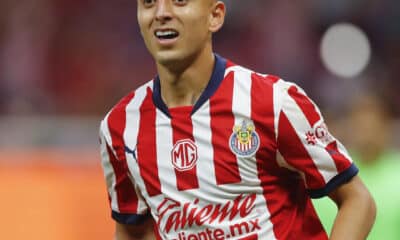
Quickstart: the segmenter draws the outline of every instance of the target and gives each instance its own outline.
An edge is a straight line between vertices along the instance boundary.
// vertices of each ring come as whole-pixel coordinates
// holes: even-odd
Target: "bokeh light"
[[[335,24],[328,28],[322,38],[320,51],[322,60],[326,68],[332,73],[341,77],[351,78],[356,76],[364,70],[368,64],[371,54],[371,47],[367,36],[363,30],[356,26],[350,23],[338,23],[340,24]]]

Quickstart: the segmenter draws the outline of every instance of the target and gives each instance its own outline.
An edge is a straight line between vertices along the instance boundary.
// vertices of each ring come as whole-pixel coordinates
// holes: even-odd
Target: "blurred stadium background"
[[[97,137],[99,121],[122,96],[154,76],[155,67],[143,44],[136,22],[136,1],[132,0],[34,0],[0,0],[0,211],[3,215],[0,219],[0,239],[65,240],[112,239],[113,223],[110,217],[100,164]],[[215,36],[215,51],[234,61],[264,73],[274,74],[299,84],[319,105],[331,130],[349,149],[362,170],[361,175],[375,196],[378,206],[378,220],[370,239],[400,240],[400,161],[399,157],[400,135],[400,89],[398,81],[400,74],[400,2],[396,0],[345,0],[327,1],[255,0],[241,1],[227,0],[228,14],[225,28]],[[335,209],[327,200],[315,201],[325,225],[329,230]]]

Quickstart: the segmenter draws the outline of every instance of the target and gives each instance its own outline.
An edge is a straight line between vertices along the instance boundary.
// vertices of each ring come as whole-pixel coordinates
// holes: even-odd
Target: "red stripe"
[[[308,188],[313,189],[323,188],[326,184],[321,174],[318,170],[313,160],[308,153],[298,135],[285,114],[286,113],[281,112],[279,120],[278,135],[278,144],[279,150],[287,162],[292,166],[301,171],[305,173],[305,178]]]
[[[275,141],[274,121],[273,84],[277,81],[268,77],[266,78],[253,74],[252,79],[252,87],[251,91],[252,97],[252,118],[255,124],[255,128],[260,138],[261,145],[256,155],[258,175],[263,189],[263,193],[270,215],[270,220],[273,225],[274,234],[277,239],[327,239],[327,236],[322,227],[315,212],[311,206],[311,202],[306,193],[303,181],[299,177],[297,173],[288,170],[279,166],[276,160],[276,155],[277,145]]]
[[[129,172],[125,155],[125,150],[124,145],[123,134],[125,130],[126,122],[126,108],[127,104],[131,101],[134,96],[134,93],[131,93],[120,101],[113,109],[110,113],[108,119],[108,126],[112,141],[112,147],[117,155],[116,157],[107,144],[107,149],[111,164],[114,170],[116,181],[115,190],[117,194],[118,205],[120,213],[136,213],[137,209],[138,199],[133,185],[129,177],[128,172]]]
[[[264,137],[264,141],[261,141],[262,144],[268,148],[266,149],[260,148],[261,152],[267,150],[272,154],[276,148],[275,136],[274,125],[274,117],[273,94],[273,84],[277,81],[278,77],[272,78],[270,77],[272,76],[264,77],[256,74],[252,74],[251,102],[251,116],[255,124],[256,132]]]
[[[111,164],[113,167],[116,179],[115,192],[116,190],[117,196],[118,206],[120,213],[137,213],[138,199],[133,185],[127,174],[128,172],[126,161],[117,160],[107,144],[107,149]]]
[[[233,132],[232,128],[234,127],[234,116],[232,112],[233,84],[234,86],[234,73],[230,72],[222,82],[219,88],[214,96],[210,98],[211,131],[212,133],[212,142],[214,153],[214,161],[216,180],[217,184],[224,184],[237,183],[241,181],[238,164],[236,157],[229,148],[230,141],[230,137]]]
[[[131,93],[122,99],[112,110],[109,115],[108,120],[109,131],[111,136],[112,142],[112,146],[116,153],[118,159],[125,161],[125,146],[123,138],[123,134],[125,130],[126,122],[126,107],[129,102],[133,99],[135,93]]]
[[[327,145],[325,149],[330,155],[334,161],[336,166],[337,170],[339,173],[345,170],[350,167],[351,163],[351,161],[342,154],[339,150],[336,141],[333,141],[333,142]]]
[[[272,75],[268,75],[266,78],[267,80],[273,82],[271,83],[276,83],[280,78],[280,77]]]
[[[317,111],[315,106],[308,97],[302,94],[298,91],[297,87],[293,86],[288,90],[288,93],[295,101],[300,108],[307,119],[311,127],[313,127],[315,123],[319,121],[321,119],[320,115]]]
[[[192,107],[179,107],[170,109],[171,119],[171,123],[173,131],[173,144],[175,145],[177,141],[188,139],[192,140],[194,143],[193,131],[193,127],[191,119],[191,115]],[[183,171],[179,171],[175,169],[176,178],[177,182],[177,187],[180,191],[199,188],[199,185],[197,175],[197,170],[196,165],[194,167],[188,170]],[[185,152],[184,156],[180,156],[185,159],[188,159],[187,152]]]
[[[140,174],[144,181],[147,193],[151,196],[161,194],[161,186],[159,177],[157,161],[156,142],[156,130],[155,126],[156,118],[156,109],[153,103],[152,96],[152,92],[150,88],[147,89],[147,94],[140,108],[140,119],[138,137],[137,151]]]
[[[255,126],[255,130],[259,135],[261,145],[256,155],[257,163],[258,177],[260,180],[263,187],[263,194],[269,211],[271,215],[270,220],[273,226],[274,233],[277,239],[285,239],[283,234],[285,231],[283,224],[290,216],[282,207],[288,199],[288,194],[282,187],[277,184],[281,178],[288,174],[277,166],[275,157],[276,147],[274,127],[273,84],[275,82],[253,73],[252,77],[251,100],[252,116]],[[269,158],[269,162],[265,160]]]
[[[258,235],[256,234],[255,234],[242,238],[238,239],[240,240],[258,240]]]
[[[227,60],[226,67],[227,68],[232,67],[237,65],[229,60]]]

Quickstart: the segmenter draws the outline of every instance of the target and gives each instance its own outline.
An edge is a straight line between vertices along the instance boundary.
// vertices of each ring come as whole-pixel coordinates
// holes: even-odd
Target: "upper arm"
[[[347,182],[339,186],[331,192],[329,193],[329,197],[336,203],[338,210],[331,233],[331,239],[342,239],[346,238],[353,239],[366,239],[374,223],[376,215],[376,205],[371,195],[358,176],[356,176]]]
[[[358,176],[355,176],[347,182],[344,183],[339,186],[329,193],[329,197],[334,201],[339,208],[346,200],[350,200],[354,198],[356,199],[360,199],[368,201],[373,201],[370,193],[362,181]]]

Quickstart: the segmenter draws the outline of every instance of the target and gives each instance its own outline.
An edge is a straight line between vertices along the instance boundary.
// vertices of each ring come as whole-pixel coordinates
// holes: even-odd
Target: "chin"
[[[177,67],[177,66],[181,65],[187,61],[188,61],[189,57],[189,56],[183,54],[176,51],[165,51],[163,52],[159,52],[154,54],[153,56],[156,62],[161,65],[165,66],[169,68]]]

